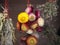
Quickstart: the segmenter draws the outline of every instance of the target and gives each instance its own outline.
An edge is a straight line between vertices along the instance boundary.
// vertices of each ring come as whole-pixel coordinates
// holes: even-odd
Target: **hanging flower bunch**
[[[47,39],[49,39],[49,44],[48,45],[55,45],[56,44],[56,45],[60,45],[60,41],[57,41],[60,40],[60,37],[59,36],[57,36],[56,31],[57,31],[56,27],[55,27],[56,25],[55,24],[56,24],[56,20],[57,20],[57,13],[59,12],[57,10],[58,9],[57,0],[54,1],[54,0],[49,0],[48,2],[45,3],[45,4],[42,4],[42,5],[37,5],[37,7],[39,10],[41,10],[41,15],[44,18],[45,21],[45,30],[43,31],[44,36],[47,37]],[[53,1],[53,2],[52,2]]]
[[[24,40],[27,44],[25,45],[36,45],[38,40],[36,40],[40,37],[39,36],[37,33],[42,31],[44,24],[44,20],[40,15],[40,10],[36,9],[34,13],[34,8],[30,3],[25,10],[25,11],[20,13],[19,15],[18,13],[18,19],[17,17],[18,21],[17,23],[16,27],[17,25],[17,30],[24,32],[30,35],[31,36],[28,36],[23,38]],[[35,34],[35,32],[36,32],[36,33]]]
[[[0,45],[13,45],[14,43],[12,42],[15,42],[15,29],[12,22],[12,20],[13,19],[9,18],[8,14],[9,16],[8,11],[8,0],[5,0],[5,4],[3,10],[4,10],[3,13],[0,13],[0,41],[1,41]]]

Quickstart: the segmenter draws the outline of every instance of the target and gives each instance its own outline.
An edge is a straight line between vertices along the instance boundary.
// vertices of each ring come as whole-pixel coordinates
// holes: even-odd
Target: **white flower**
[[[35,14],[31,13],[29,16],[29,21],[34,21],[36,18]]]
[[[26,13],[29,13],[31,10],[30,6],[29,8],[28,6],[25,10]]]
[[[32,32],[34,31],[30,29],[25,33],[30,34],[34,33]]]
[[[44,19],[40,17],[38,20],[38,25],[42,27],[43,25],[44,27]]]

